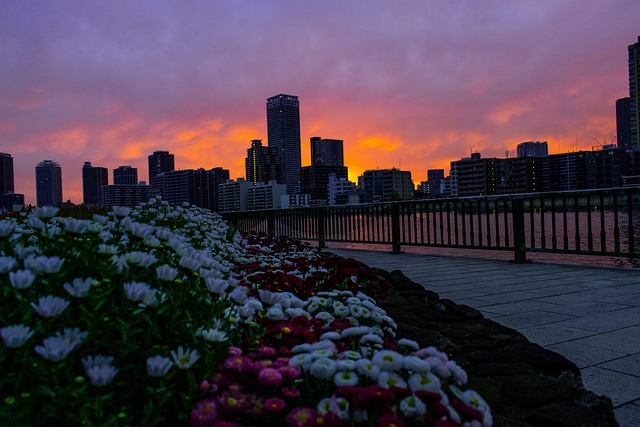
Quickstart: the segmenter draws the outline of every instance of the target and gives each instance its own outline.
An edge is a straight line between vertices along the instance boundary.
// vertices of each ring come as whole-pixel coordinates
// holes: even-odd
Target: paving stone
[[[574,342],[601,348],[622,352],[629,354],[637,353],[640,349],[640,327],[636,326],[620,329],[615,331],[599,334],[577,340]]]
[[[623,405],[619,407],[614,409],[614,413],[620,427],[636,427],[640,426],[640,405],[632,404]]]
[[[602,333],[613,331],[619,329],[637,325],[640,318],[640,307],[629,308],[596,314],[585,317],[580,317],[562,322],[563,325],[592,331]]]
[[[530,327],[518,330],[522,333],[531,341],[541,345],[546,346],[589,336],[594,334],[594,332],[563,326],[556,324],[545,324]],[[499,322],[501,320],[497,319],[495,320]]]
[[[575,342],[574,340],[562,343],[547,345],[546,348],[563,355],[576,364],[580,369],[606,362],[626,356],[626,354],[618,351],[609,350]]]
[[[632,355],[623,357],[619,359],[614,360],[597,365],[599,367],[635,376],[640,377],[640,354],[637,353]]]
[[[640,398],[640,382],[637,377],[603,369],[598,367],[590,367],[581,370],[582,380],[586,388],[598,394],[605,395],[610,397],[615,407],[632,402]]]
[[[534,326],[556,322],[572,318],[572,316],[563,314],[540,311],[530,311],[523,313],[503,316],[494,318],[493,320],[505,326],[513,328],[517,330]]]

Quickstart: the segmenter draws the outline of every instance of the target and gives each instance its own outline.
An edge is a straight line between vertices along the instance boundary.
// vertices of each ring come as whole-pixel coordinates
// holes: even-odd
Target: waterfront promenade
[[[476,308],[487,318],[518,331],[531,341],[566,357],[580,368],[585,388],[599,394],[609,396],[613,403],[617,419],[621,427],[640,426],[640,268],[599,267],[541,262],[515,264],[502,260],[409,253],[399,255],[389,254],[382,246],[378,251],[330,247],[327,251],[388,271],[400,270],[410,279],[445,298]]]

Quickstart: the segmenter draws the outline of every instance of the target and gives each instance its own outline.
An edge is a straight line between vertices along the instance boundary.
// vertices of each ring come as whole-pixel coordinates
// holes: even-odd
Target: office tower
[[[6,153],[0,153],[0,195],[14,192],[14,180],[13,163],[13,159],[11,155]]]
[[[82,170],[83,194],[83,203],[86,205],[100,205],[100,188],[103,186],[108,185],[108,169],[103,167],[95,167],[91,165],[91,162],[84,162]]]
[[[114,185],[133,185],[138,184],[137,168],[134,168],[130,166],[121,166],[113,170],[114,181],[113,179]]]
[[[299,103],[298,96],[280,94],[267,99],[266,107],[267,119],[268,146],[277,149],[282,171],[277,183],[283,183],[287,185],[287,194],[295,194],[298,190],[298,176],[300,172],[301,164],[300,131],[300,124]]]
[[[256,185],[259,183],[267,183],[273,180],[277,181],[280,174],[281,165],[277,149],[270,147],[264,147],[261,140],[256,139],[251,141],[251,148],[247,149],[247,156],[245,160],[246,177],[246,181]]]
[[[39,163],[38,163],[35,169],[36,177],[36,196],[37,206],[60,206],[62,203],[62,177],[60,165],[56,162],[51,160],[45,160]]]
[[[616,100],[616,116],[617,144],[618,148],[625,150],[631,149],[631,138],[630,115],[630,98],[627,97]]]
[[[311,161],[311,166],[321,165],[330,166],[344,166],[344,151],[343,147],[344,143],[343,140],[329,139],[323,139],[320,137],[310,137]]]
[[[630,118],[629,122],[630,126],[630,148],[640,148],[640,130],[639,132],[640,117],[640,35],[637,43],[628,46],[628,59],[629,81],[629,110]]]
[[[517,157],[543,157],[548,155],[548,145],[547,141],[539,142],[541,141],[529,141],[521,143],[517,147]]]

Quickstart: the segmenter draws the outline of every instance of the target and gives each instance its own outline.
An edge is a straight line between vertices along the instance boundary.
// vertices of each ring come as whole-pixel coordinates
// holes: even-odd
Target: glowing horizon
[[[309,165],[309,139],[313,136],[343,140],[345,161],[352,182],[367,169],[399,168],[411,171],[415,183],[426,180],[426,169],[449,169],[449,163],[477,151],[484,157],[503,157],[523,141],[548,141],[550,153],[588,150],[615,135],[615,100],[628,95],[627,46],[636,42],[640,3],[629,0],[608,4],[586,4],[580,1],[515,3],[497,0],[465,4],[409,1],[396,4],[374,1],[303,3],[285,0],[268,3],[216,1],[177,9],[172,1],[145,2],[112,1],[107,4],[67,2],[74,8],[57,7],[45,1],[9,4],[0,18],[0,59],[6,68],[0,76],[0,151],[14,156],[15,192],[25,194],[26,202],[35,204],[35,164],[47,158],[62,165],[64,200],[82,203],[81,169],[85,161],[108,168],[112,184],[112,170],[122,165],[137,167],[139,179],[148,181],[147,156],[158,149],[173,152],[177,169],[224,167],[233,178],[244,177],[244,160],[252,139],[260,139],[267,145],[265,99],[281,92],[300,96],[302,165]]]

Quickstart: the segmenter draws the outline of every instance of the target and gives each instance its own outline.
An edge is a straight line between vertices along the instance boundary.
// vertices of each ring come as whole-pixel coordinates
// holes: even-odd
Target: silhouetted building
[[[245,160],[246,180],[256,185],[259,183],[267,183],[274,180],[277,181],[279,176],[281,176],[281,168],[280,159],[276,148],[263,146],[261,140],[252,140],[251,148],[247,149],[247,156]]]
[[[441,190],[442,182],[444,178],[444,169],[431,169],[427,171],[427,178],[428,186],[427,190],[428,190],[427,194],[431,196],[438,196],[442,194],[442,188]]]
[[[150,197],[149,192],[150,187],[143,183],[137,183],[135,184],[120,184],[108,185],[101,187],[100,196],[100,205],[106,208],[110,208],[114,206],[122,206],[133,207],[144,202],[148,202]]]
[[[148,156],[149,178],[151,178],[161,173],[168,172],[175,170],[175,159],[173,154],[171,154],[167,151],[156,151]]]
[[[616,100],[616,128],[617,146],[621,149],[628,150],[632,148],[631,139],[630,107],[631,98],[627,97]]]
[[[320,137],[310,137],[311,162],[311,166],[344,166],[344,150],[343,146],[344,144],[343,140],[329,139],[324,139]]]
[[[547,141],[539,142],[541,141],[529,141],[521,143],[517,146],[517,157],[543,157],[548,155],[548,145]]]
[[[35,169],[36,179],[36,200],[37,206],[61,206],[63,197],[62,194],[62,178],[61,167],[57,162],[50,160],[45,160],[37,164]]]
[[[300,130],[300,124],[299,103],[298,96],[280,94],[267,99],[266,107],[267,121],[268,146],[277,150],[281,166],[281,175],[277,182],[287,184],[287,194],[293,194],[297,192],[301,165]]]
[[[100,205],[100,190],[102,186],[108,185],[108,169],[103,167],[95,167],[91,165],[91,162],[84,162],[82,170],[83,194],[83,203],[86,205]]]
[[[10,193],[14,193],[14,177],[13,162],[13,158],[10,154],[6,153],[0,153],[0,194]]]
[[[410,171],[402,171],[393,167],[392,169],[372,170],[368,170],[363,173],[360,180],[364,195],[364,203],[386,202],[391,201],[412,199],[414,195],[414,185],[412,180]]]
[[[328,200],[328,194],[329,176],[334,173],[338,179],[342,178],[347,179],[348,175],[348,168],[345,166],[335,166],[318,165],[314,166],[301,167],[300,178],[300,192],[304,194],[311,194],[311,205],[326,205]]]
[[[173,171],[175,170],[175,159],[173,154],[171,154],[167,151],[156,151],[148,156],[149,182],[150,188],[150,197],[160,196],[164,198],[164,195],[162,191],[162,185],[156,177],[162,173]]]
[[[20,211],[24,206],[24,195],[16,193],[6,193],[1,195],[1,203],[0,210],[3,209],[9,212],[13,212]]]
[[[639,129],[640,121],[640,35],[637,43],[628,46],[628,59],[629,81],[629,94],[630,102],[629,107],[630,121],[630,146],[626,148],[640,148],[640,133]]]
[[[189,169],[185,170],[176,170],[161,173],[155,177],[157,185],[161,188],[163,199],[172,204],[178,205],[184,203],[216,211],[219,209],[218,200],[218,186],[229,179],[229,171],[222,168],[215,168],[208,170],[201,168],[196,170]]]
[[[133,185],[138,184],[138,178],[137,169],[130,166],[121,166],[113,170],[113,175],[114,179],[113,181],[114,185]]]
[[[457,192],[456,196],[460,197],[492,195],[496,193],[496,158],[482,159],[481,154],[476,152],[471,154],[470,158],[463,158],[457,161],[451,162],[451,177],[456,179],[455,186]]]

